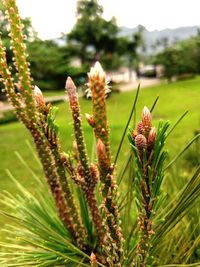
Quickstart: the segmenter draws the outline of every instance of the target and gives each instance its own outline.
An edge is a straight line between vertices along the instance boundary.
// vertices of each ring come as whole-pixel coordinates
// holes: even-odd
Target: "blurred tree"
[[[77,4],[77,21],[74,27],[71,32],[67,36],[67,41],[73,44],[74,49],[76,49],[77,56],[79,56],[82,64],[88,63],[95,60],[103,60],[104,56],[106,58],[112,55],[116,50],[116,42],[118,30],[115,19],[115,17],[108,21],[102,18],[103,10],[102,6],[98,4],[97,0],[79,0]]]
[[[31,65],[31,72],[34,79],[34,83],[42,90],[60,90],[64,88],[65,82],[67,76],[72,76],[76,83],[80,84],[83,77],[83,73],[87,73],[84,69],[80,68],[74,68],[70,66],[71,60],[71,49],[65,46],[61,46],[57,43],[55,41],[49,40],[42,41],[42,40],[37,39],[27,44],[29,45],[26,47],[28,48],[29,58]]]
[[[169,47],[171,48],[168,48],[161,53],[158,54],[155,62],[157,63],[155,64],[160,64],[164,66],[164,75],[167,79],[170,82],[173,76],[177,75],[179,66],[179,52],[177,49],[173,48]]]
[[[29,55],[29,60],[31,64],[31,72],[35,82],[41,89],[45,90],[49,90],[62,89],[65,83],[67,72],[68,55],[66,49],[63,47],[58,46],[55,42],[49,40],[43,41],[38,39],[29,43],[27,47]]]
[[[164,67],[164,74],[168,81],[172,81],[170,80],[174,77],[180,78],[179,77],[184,75],[200,73],[199,64],[199,62],[198,57],[200,60],[200,36],[199,38],[197,34],[197,37],[186,40],[179,42],[176,43],[176,45],[169,47],[162,52],[157,55],[156,62],[158,64],[162,64]]]
[[[197,53],[196,61],[197,63],[197,70],[199,74],[200,72],[200,28],[198,28],[197,33],[197,35],[195,39],[196,39]]]

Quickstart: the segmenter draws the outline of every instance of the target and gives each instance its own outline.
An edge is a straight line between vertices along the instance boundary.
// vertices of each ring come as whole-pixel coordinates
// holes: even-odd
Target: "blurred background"
[[[89,68],[96,60],[100,60],[107,73],[108,79],[115,83],[123,82],[128,83],[134,83],[140,77],[156,78],[165,77],[169,81],[191,77],[200,72],[200,32],[198,26],[200,25],[198,12],[200,5],[198,0],[184,1],[160,1],[156,0],[152,1],[98,1],[90,0],[77,1],[73,0],[41,1],[36,0],[32,1],[16,0],[21,14],[24,19],[24,28],[33,78],[36,84],[43,90],[63,90],[64,83],[67,75],[72,76],[78,85],[84,83]],[[12,53],[9,49],[9,43],[7,35],[7,23],[4,19],[4,11],[1,5],[0,24],[3,37],[8,53],[8,61],[12,66]]]

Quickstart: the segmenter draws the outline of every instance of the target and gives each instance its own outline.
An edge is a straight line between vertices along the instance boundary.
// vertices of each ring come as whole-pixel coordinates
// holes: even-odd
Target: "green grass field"
[[[190,110],[188,114],[170,137],[167,145],[170,156],[179,150],[194,136],[194,131],[200,129],[200,79],[199,77],[192,80],[177,82],[170,84],[163,84],[147,88],[141,90],[137,107],[137,121],[144,105],[150,107],[158,95],[160,98],[153,115],[155,124],[161,119],[166,120],[170,120],[173,124],[186,110]],[[31,186],[31,177],[30,173],[23,165],[15,155],[16,150],[37,174],[41,174],[41,169],[27,145],[26,140],[32,141],[29,134],[22,124],[17,122],[4,125],[0,127],[0,168],[0,185],[1,189],[6,189],[12,191],[13,187],[5,171],[8,168],[14,175],[14,176],[24,184]],[[114,157],[131,109],[135,97],[136,91],[112,94],[107,100],[108,108],[108,115],[110,123],[110,128],[112,152]],[[62,147],[65,151],[71,148],[73,140],[71,122],[71,115],[68,107],[68,103],[61,103],[59,107],[57,122],[60,127],[60,135]],[[83,122],[88,150],[90,155],[92,150],[93,138],[91,129],[87,124],[83,115]],[[91,113],[91,100],[81,99],[80,102],[82,113]],[[129,145],[126,137],[119,159],[120,165],[129,152]]]

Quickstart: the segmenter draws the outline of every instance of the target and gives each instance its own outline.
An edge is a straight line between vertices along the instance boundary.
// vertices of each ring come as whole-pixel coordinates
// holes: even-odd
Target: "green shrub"
[[[0,119],[0,124],[3,124],[12,122],[17,120],[16,114],[15,114],[13,110],[8,110],[10,111],[6,111],[1,114]]]

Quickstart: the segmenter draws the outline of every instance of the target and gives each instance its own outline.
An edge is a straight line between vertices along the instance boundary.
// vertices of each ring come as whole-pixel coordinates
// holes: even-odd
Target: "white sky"
[[[99,2],[104,8],[104,17],[109,19],[112,15],[116,17],[119,26],[135,27],[139,24],[143,25],[149,30],[171,28],[175,28],[181,26],[187,26],[200,25],[200,0],[99,0]],[[49,39],[59,37],[62,32],[66,33],[70,31],[76,21],[75,16],[77,0],[17,0],[18,6],[22,17],[30,17],[35,30],[39,33],[39,37],[43,39]]]

